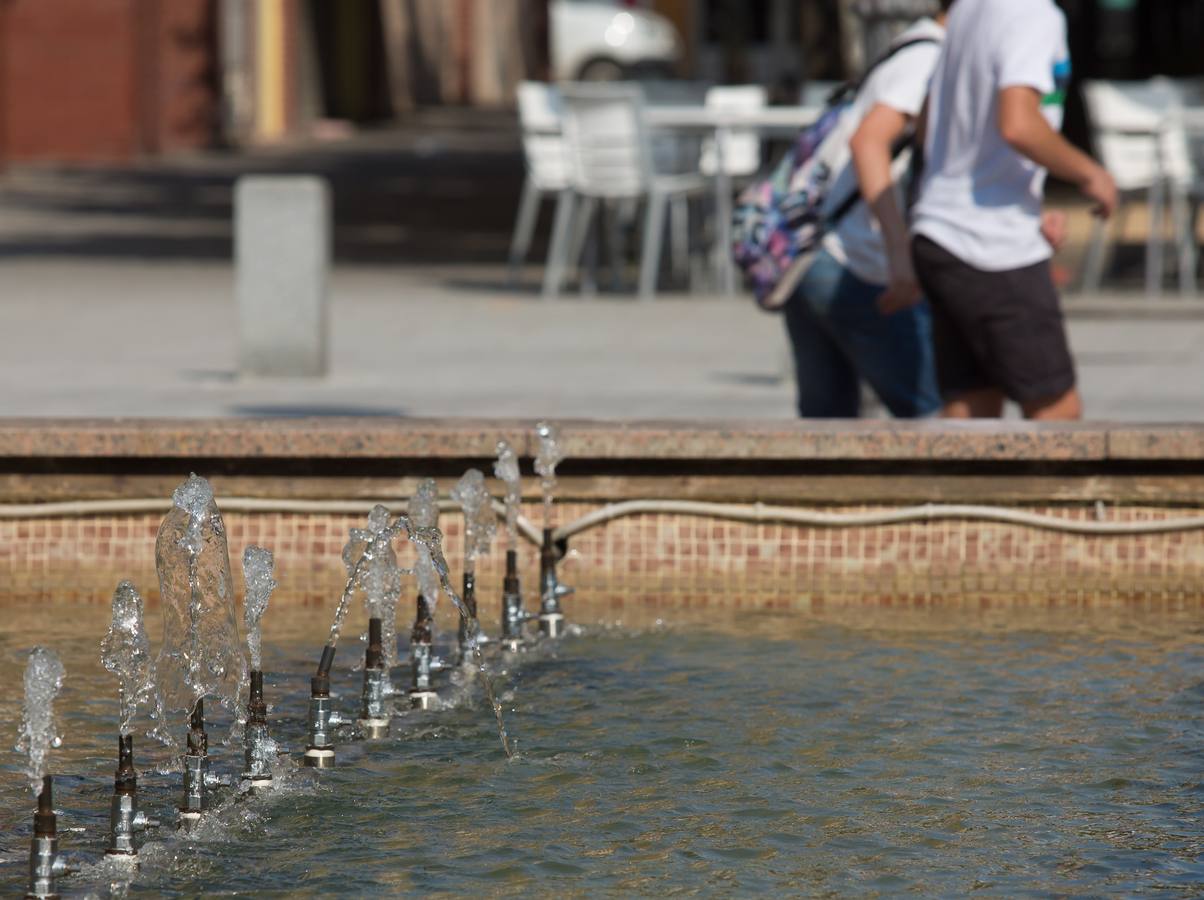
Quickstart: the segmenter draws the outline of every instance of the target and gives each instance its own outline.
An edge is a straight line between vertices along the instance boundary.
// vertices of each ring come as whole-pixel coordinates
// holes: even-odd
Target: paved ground
[[[528,270],[526,289],[510,289],[497,262],[504,257],[522,173],[515,137],[507,117],[481,116],[363,137],[351,146],[318,146],[249,155],[213,156],[118,170],[20,170],[0,179],[0,404],[1,416],[159,416],[324,414],[708,417],[793,415],[782,323],[743,302],[697,293],[670,293],[649,306],[616,294],[544,304],[535,293],[536,268]],[[236,318],[230,262],[230,188],[236,175],[249,171],[318,171],[331,179],[335,193],[336,239],[330,376],[319,380],[243,380],[237,376]],[[1071,331],[1091,418],[1199,421],[1204,411],[1204,303],[1153,305],[1124,293],[1100,298],[1075,298]],[[1121,285],[1132,284],[1133,245],[1119,257]]]
[[[779,319],[758,312],[747,303],[702,296],[667,296],[648,306],[618,297],[544,303],[532,292],[507,292],[494,287],[501,272],[487,269],[341,267],[334,275],[330,376],[319,380],[241,380],[237,374],[236,314],[232,298],[232,273],[228,265],[64,261],[7,262],[0,265],[5,298],[0,307],[0,416],[143,416],[339,414],[639,417],[791,416],[792,386],[784,376],[785,344]],[[1097,419],[1204,420],[1204,317],[1125,317],[1074,317],[1071,328],[1090,416]]]

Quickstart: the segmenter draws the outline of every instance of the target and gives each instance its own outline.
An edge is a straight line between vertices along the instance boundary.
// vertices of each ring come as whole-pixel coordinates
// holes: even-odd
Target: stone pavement
[[[500,267],[337,267],[332,278],[333,306],[330,375],[321,379],[239,379],[232,269],[229,264],[11,259],[0,264],[0,416],[208,416],[363,415],[647,418],[791,417],[792,393],[781,321],[746,302],[707,296],[667,295],[648,305],[617,295],[543,303],[531,283],[521,292],[503,289]],[[1072,317],[1071,332],[1090,418],[1097,420],[1204,421],[1204,317],[1175,306],[1157,317],[1112,311],[1098,302],[1088,315]]]

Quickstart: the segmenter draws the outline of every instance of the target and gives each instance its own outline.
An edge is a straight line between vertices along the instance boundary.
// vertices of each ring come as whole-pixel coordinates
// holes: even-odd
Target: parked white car
[[[677,75],[683,54],[682,42],[672,23],[661,15],[637,7],[623,0],[553,0],[550,7],[551,27],[550,43],[553,74],[557,80],[620,80],[647,75]]]

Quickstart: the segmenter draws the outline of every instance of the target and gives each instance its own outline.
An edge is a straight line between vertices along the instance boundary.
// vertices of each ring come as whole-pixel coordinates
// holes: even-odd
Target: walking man
[[[1066,232],[1064,218],[1042,212],[1043,188],[1047,172],[1072,183],[1095,204],[1094,214],[1107,218],[1118,201],[1114,181],[1100,165],[1067,142],[1059,133],[1070,70],[1065,17],[1052,0],[958,0],[948,19],[946,42],[934,74],[927,110],[925,173],[913,220],[913,257],[919,282],[931,305],[937,369],[946,418],[999,417],[1006,397],[1018,403],[1026,417],[1034,419],[1078,419],[1083,414],[1058,295],[1051,277],[1049,259]]]

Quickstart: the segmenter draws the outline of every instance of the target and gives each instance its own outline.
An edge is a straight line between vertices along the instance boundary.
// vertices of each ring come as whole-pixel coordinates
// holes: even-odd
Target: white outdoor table
[[[740,131],[753,131],[763,134],[792,134],[816,121],[824,110],[818,107],[766,107],[756,110],[739,111],[714,108],[698,105],[647,105],[645,109],[645,122],[651,128],[664,131],[712,132],[715,138],[716,166],[715,183],[718,225],[718,246],[716,255],[723,290],[730,296],[736,293],[735,272],[731,259],[732,193],[730,176],[727,172],[723,154],[728,135]]]

